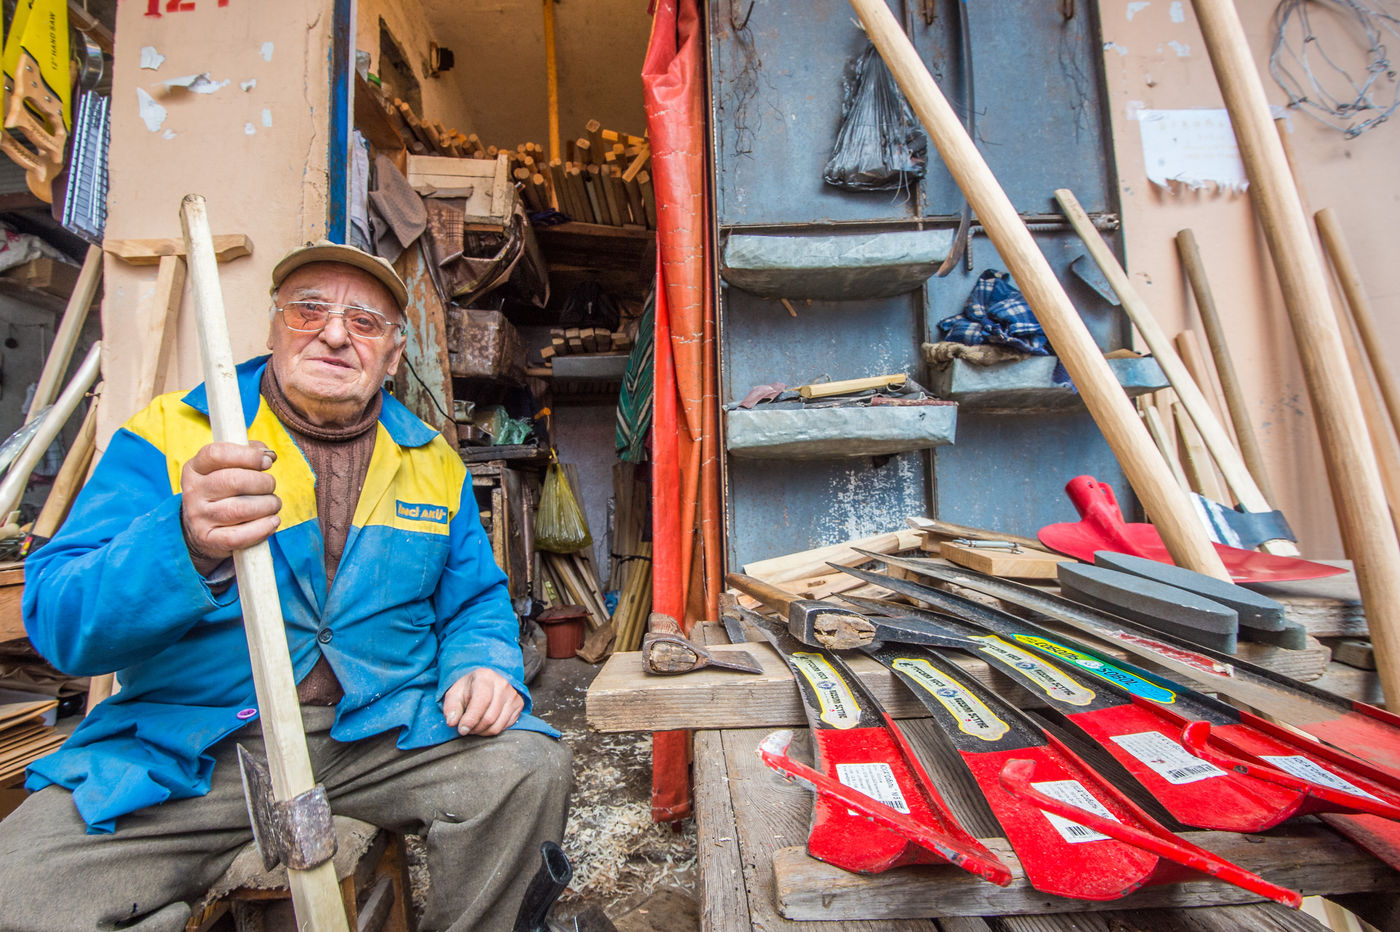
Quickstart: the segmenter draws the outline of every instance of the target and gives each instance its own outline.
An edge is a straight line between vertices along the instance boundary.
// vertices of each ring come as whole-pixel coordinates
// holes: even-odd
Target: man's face
[[[305,418],[320,426],[345,426],[357,420],[384,380],[395,373],[404,347],[394,330],[375,340],[350,336],[340,315],[331,316],[320,333],[297,332],[286,328],[281,313],[273,313],[267,346],[272,352],[271,365],[289,401]],[[314,300],[374,309],[397,324],[403,319],[390,292],[374,277],[349,265],[318,261],[294,270],[282,283],[275,296],[279,306],[295,301]]]

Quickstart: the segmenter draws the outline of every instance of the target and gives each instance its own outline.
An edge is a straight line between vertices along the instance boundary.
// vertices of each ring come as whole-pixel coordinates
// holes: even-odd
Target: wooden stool
[[[404,837],[352,818],[333,816],[338,848],[333,858],[351,930],[358,932],[410,932],[414,930]],[[239,932],[296,932],[296,925],[284,866],[265,871],[255,845],[250,842],[195,908],[184,932],[207,932],[228,915]]]

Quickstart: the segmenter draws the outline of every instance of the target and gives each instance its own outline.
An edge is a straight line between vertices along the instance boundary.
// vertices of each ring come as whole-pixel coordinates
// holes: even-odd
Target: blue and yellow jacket
[[[179,522],[182,465],[211,438],[204,387],[186,393],[161,395],[117,432],[58,535],[26,561],[23,618],[32,643],[56,668],[75,676],[117,671],[121,691],[92,711],[61,749],[30,766],[26,786],[32,791],[54,784],[68,788],[90,831],[112,831],[117,817],[152,804],[208,793],[213,766],[209,748],[256,717],[256,700],[236,584],[217,595],[192,566]],[[517,639],[518,625],[501,570],[495,565],[463,463],[444,439],[386,393],[374,450],[333,586],[327,587],[313,473],[304,456],[258,393],[266,356],[237,367],[249,438],[261,441],[278,454],[271,469],[282,504],[281,523],[270,541],[294,673],[299,682],[324,653],[344,690],[330,736],[346,743],[397,728],[399,748],[425,747],[457,738],[439,708],[444,692],[471,668],[486,667],[506,677],[526,701],[518,727],[555,734],[530,712]]]

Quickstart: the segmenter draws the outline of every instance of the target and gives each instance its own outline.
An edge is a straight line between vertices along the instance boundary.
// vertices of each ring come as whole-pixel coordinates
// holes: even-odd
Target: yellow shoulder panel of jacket
[[[181,492],[181,474],[184,464],[196,454],[200,448],[213,440],[208,417],[183,402],[186,392],[178,391],[161,395],[124,425],[128,430],[149,442],[164,454],[172,494]],[[286,529],[316,518],[314,476],[303,454],[267,405],[261,403],[248,432],[250,440],[260,441],[275,452],[276,460],[269,471],[276,481],[276,493],[282,500],[280,529]]]
[[[460,457],[440,435],[421,447],[399,448],[381,424],[364,485],[365,491],[358,504],[353,522],[358,528],[373,525],[389,526],[405,531],[448,535],[450,523],[458,511],[467,471]]]

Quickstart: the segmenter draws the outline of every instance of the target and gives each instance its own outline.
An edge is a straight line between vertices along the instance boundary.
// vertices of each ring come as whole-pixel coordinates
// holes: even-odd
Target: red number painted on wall
[[[165,13],[172,13],[184,11],[192,11],[196,8],[194,0],[165,0]],[[162,17],[161,0],[148,0],[147,9],[145,15],[149,17]],[[225,7],[229,6],[229,0],[217,0],[217,7]]]

